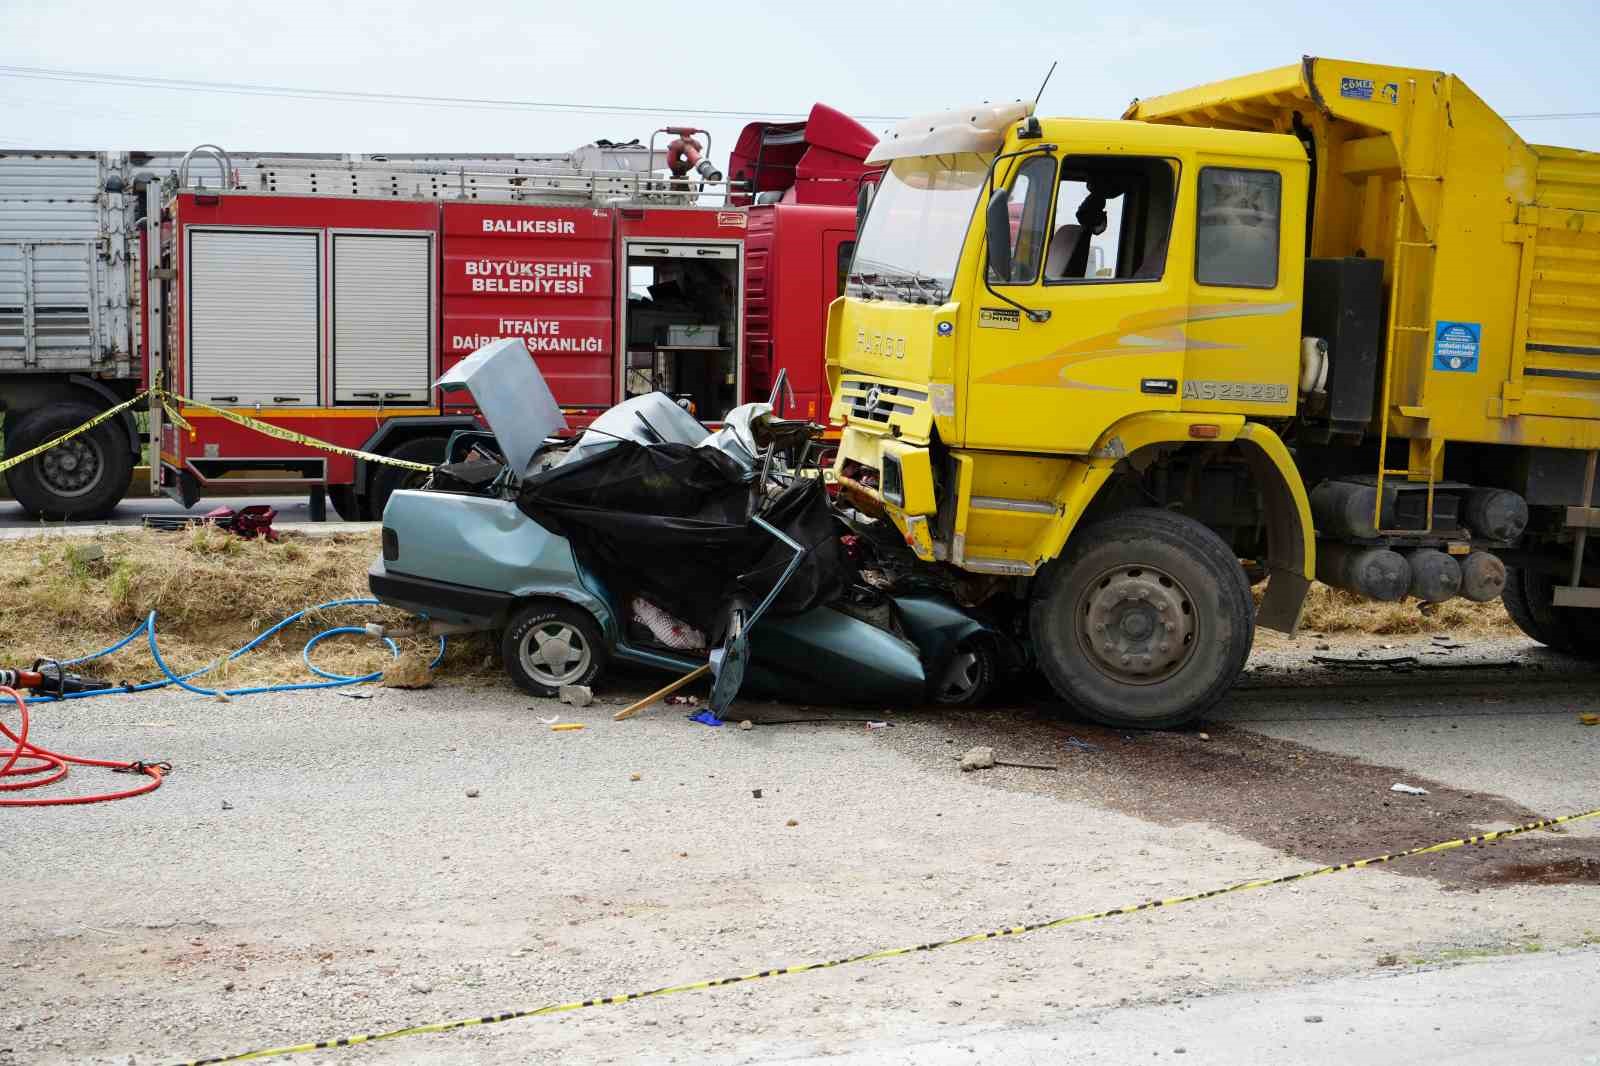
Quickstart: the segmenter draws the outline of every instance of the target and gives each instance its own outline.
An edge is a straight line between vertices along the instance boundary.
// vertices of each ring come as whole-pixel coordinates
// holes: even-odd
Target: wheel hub
[[[39,477],[49,490],[59,496],[72,497],[83,495],[93,489],[100,479],[103,468],[103,461],[99,448],[90,441],[80,438],[64,442],[39,456],[35,461]]]
[[[1148,566],[1121,566],[1105,572],[1084,591],[1078,616],[1078,636],[1096,667],[1114,679],[1128,683],[1147,684],[1163,680],[1180,670],[1194,648],[1197,625],[1193,604],[1186,590],[1167,573]]]
[[[532,629],[523,640],[521,652],[528,672],[547,685],[554,686],[566,684],[583,675],[589,665],[591,652],[582,634],[572,627],[560,622],[551,622]]]

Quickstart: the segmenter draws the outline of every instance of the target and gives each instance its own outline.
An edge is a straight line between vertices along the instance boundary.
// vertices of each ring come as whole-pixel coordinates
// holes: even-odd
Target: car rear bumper
[[[457,624],[480,624],[489,627],[503,623],[514,601],[511,594],[392,572],[380,557],[369,566],[368,583],[372,595],[386,605],[434,620]]]

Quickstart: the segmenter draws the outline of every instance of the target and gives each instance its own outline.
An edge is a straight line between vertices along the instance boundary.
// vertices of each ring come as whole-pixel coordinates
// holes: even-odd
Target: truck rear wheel
[[[373,520],[381,521],[388,499],[395,490],[420,488],[430,475],[426,473],[389,465],[376,465],[371,474],[367,499],[367,510]],[[416,463],[436,464],[442,461],[447,440],[437,437],[426,437],[408,441],[397,446],[387,453],[393,458]]]
[[[1557,582],[1549,575],[1523,568],[1508,568],[1502,600],[1510,617],[1525,634],[1552,649],[1592,659],[1600,659],[1600,613],[1592,609],[1554,606],[1553,589]]]
[[[52,520],[75,520],[99,518],[110,514],[127,493],[133,469],[133,455],[125,428],[119,420],[113,418],[8,471],[5,478],[12,495],[32,516]],[[8,417],[5,437],[6,453],[15,455],[39,446],[94,418],[101,411],[87,404],[69,403],[43,407],[24,414],[13,423]]]
[[[1036,583],[1029,616],[1038,661],[1057,693],[1088,718],[1117,727],[1171,728],[1199,716],[1218,702],[1242,672],[1254,635],[1254,610],[1247,579],[1234,553],[1214,532],[1191,518],[1153,508],[1121,512],[1075,535],[1064,553]]]

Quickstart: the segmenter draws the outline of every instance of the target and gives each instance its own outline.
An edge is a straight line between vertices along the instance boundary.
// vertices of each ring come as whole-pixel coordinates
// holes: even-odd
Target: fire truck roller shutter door
[[[432,374],[431,241],[428,235],[375,234],[334,234],[333,239],[333,391],[336,404],[420,404],[428,401]]]
[[[249,232],[198,230],[190,232],[189,289],[190,334],[189,338],[190,394],[199,401],[237,406],[313,406],[318,403],[320,335],[319,238],[315,233]]]

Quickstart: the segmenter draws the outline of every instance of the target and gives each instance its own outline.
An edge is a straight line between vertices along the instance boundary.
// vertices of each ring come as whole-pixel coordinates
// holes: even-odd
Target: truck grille
[[[928,395],[927,391],[862,377],[842,377],[840,383],[840,394],[847,407],[847,414],[851,420],[860,423],[888,424],[894,416],[912,416],[926,406]]]

